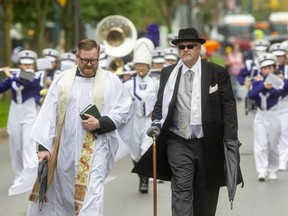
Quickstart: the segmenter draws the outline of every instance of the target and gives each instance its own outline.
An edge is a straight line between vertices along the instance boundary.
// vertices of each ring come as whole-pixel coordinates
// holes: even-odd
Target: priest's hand
[[[96,129],[99,129],[100,127],[100,123],[98,119],[97,119],[92,115],[88,114],[84,114],[87,118],[86,120],[82,120],[81,122],[84,129],[88,131],[92,131]]]
[[[40,163],[45,159],[48,159],[48,161],[51,155],[49,151],[47,150],[41,150],[43,151],[38,151],[37,155],[39,160],[39,164]]]

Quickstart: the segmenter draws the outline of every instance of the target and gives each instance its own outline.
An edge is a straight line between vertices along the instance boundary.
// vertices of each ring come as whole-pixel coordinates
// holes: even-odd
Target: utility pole
[[[193,8],[192,7],[192,1],[194,0],[187,0],[187,23],[189,27],[192,26],[193,22],[192,21],[193,14],[192,13]]]
[[[76,46],[78,44],[80,37],[80,0],[74,0],[74,45]]]

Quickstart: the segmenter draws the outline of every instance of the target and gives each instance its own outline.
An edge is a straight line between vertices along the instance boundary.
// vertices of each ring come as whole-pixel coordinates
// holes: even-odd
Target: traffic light
[[[66,4],[67,0],[57,0],[60,5],[60,6],[64,7]]]
[[[270,0],[270,8],[275,9],[277,9],[279,6],[279,0]]]

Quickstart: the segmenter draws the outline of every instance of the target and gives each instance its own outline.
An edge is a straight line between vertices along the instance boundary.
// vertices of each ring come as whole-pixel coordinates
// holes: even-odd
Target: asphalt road
[[[241,152],[241,166],[245,184],[244,189],[238,186],[233,209],[231,211],[226,188],[221,188],[216,216],[288,216],[288,171],[279,172],[279,178],[275,181],[268,180],[263,183],[258,182],[253,155],[253,138],[252,127],[253,115],[244,116],[244,105],[241,101],[238,105],[239,129],[239,138],[242,143]],[[153,199],[152,180],[150,183],[149,194],[140,194],[138,191],[138,177],[130,172],[132,168],[132,163],[129,156],[127,156],[116,163],[113,170],[106,180],[105,188],[104,213],[105,216],[144,216],[153,215]],[[0,216],[21,216],[25,214],[28,204],[28,193],[8,197],[8,188],[12,185],[13,177],[9,155],[7,139],[0,138]],[[169,182],[157,183],[157,210],[159,216],[167,216],[171,215],[170,206],[171,199]]]

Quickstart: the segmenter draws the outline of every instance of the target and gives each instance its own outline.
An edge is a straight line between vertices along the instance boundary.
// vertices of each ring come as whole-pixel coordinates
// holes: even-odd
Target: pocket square
[[[209,89],[209,94],[216,92],[218,89],[218,84],[214,85],[216,86],[210,86]]]

